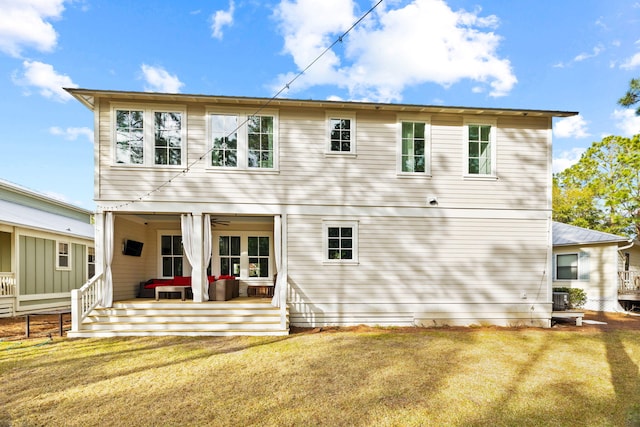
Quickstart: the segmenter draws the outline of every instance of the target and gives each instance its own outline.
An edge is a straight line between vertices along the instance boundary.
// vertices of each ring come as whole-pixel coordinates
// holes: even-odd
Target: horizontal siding
[[[206,107],[199,104],[187,104],[187,148],[189,172],[183,175],[183,168],[127,167],[112,165],[110,104],[102,101],[99,116],[99,167],[96,177],[100,201],[119,200],[177,201],[194,203],[214,201],[231,204],[264,204],[350,206],[390,206],[407,207],[424,206],[429,195],[438,195],[441,207],[470,207],[490,209],[549,209],[548,190],[550,169],[548,163],[548,118],[486,117],[498,121],[497,162],[499,179],[495,181],[475,181],[462,178],[463,163],[462,116],[450,114],[434,114],[430,116],[432,141],[432,176],[399,177],[396,172],[396,115],[386,112],[357,112],[357,156],[327,156],[325,152],[325,111],[321,109],[280,109],[279,114],[279,172],[249,171],[223,171],[205,168],[209,160],[205,113]]]
[[[332,317],[339,313],[353,313],[359,306],[371,319],[382,314],[412,316],[413,312],[433,304],[459,304],[461,308],[473,304],[522,304],[543,303],[548,299],[546,271],[548,255],[547,221],[538,221],[453,218],[442,219],[432,218],[363,217],[359,218],[359,265],[323,265],[322,242],[322,217],[298,216],[290,215],[288,219],[288,271],[290,282],[290,307],[292,319]]]

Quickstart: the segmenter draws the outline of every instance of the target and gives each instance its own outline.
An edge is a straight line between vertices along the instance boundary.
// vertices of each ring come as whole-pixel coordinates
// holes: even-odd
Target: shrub
[[[583,289],[579,288],[557,287],[559,288],[553,288],[553,292],[565,292],[569,294],[569,308],[582,308],[586,302],[587,298],[586,293]]]

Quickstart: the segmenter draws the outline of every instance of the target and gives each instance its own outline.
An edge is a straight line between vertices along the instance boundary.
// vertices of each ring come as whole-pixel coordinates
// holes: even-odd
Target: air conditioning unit
[[[553,292],[553,311],[566,311],[569,306],[569,294],[566,292]]]

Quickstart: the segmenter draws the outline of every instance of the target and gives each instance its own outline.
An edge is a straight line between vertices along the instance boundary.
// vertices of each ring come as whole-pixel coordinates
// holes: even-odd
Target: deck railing
[[[629,270],[625,270],[618,273],[619,278],[618,293],[629,293],[640,292],[640,271]]]
[[[100,302],[100,293],[103,277],[102,273],[93,277],[79,289],[73,290],[71,292],[71,303],[72,331],[79,331],[81,323],[88,315]]]
[[[15,274],[8,272],[0,272],[0,296],[16,296],[16,291]]]

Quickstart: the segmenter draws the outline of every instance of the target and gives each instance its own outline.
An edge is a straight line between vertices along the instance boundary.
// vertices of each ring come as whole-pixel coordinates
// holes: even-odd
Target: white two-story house
[[[551,178],[552,118],[573,116],[574,112],[300,100],[67,89],[94,113],[95,145],[96,257],[98,275],[74,296],[75,312],[72,336],[100,336],[91,325],[99,322],[99,311],[135,306],[167,314],[155,325],[138,325],[149,320],[130,321],[129,326],[111,327],[105,319],[100,328],[102,335],[151,334],[287,333],[289,326],[314,327],[328,325],[459,325],[482,324],[551,326]],[[189,276],[193,295],[187,301],[137,298],[141,281]],[[275,285],[274,298],[260,298],[263,309],[275,310],[274,330],[253,325],[252,332],[242,331],[240,326],[258,315],[237,318],[251,301],[249,290]],[[236,303],[235,316],[223,332],[202,312],[179,326],[170,326],[169,312],[186,308],[196,310]],[[229,302],[210,301],[209,281],[220,274],[239,277],[240,295]],[[142,244],[141,256],[124,256],[122,249],[129,240]]]

